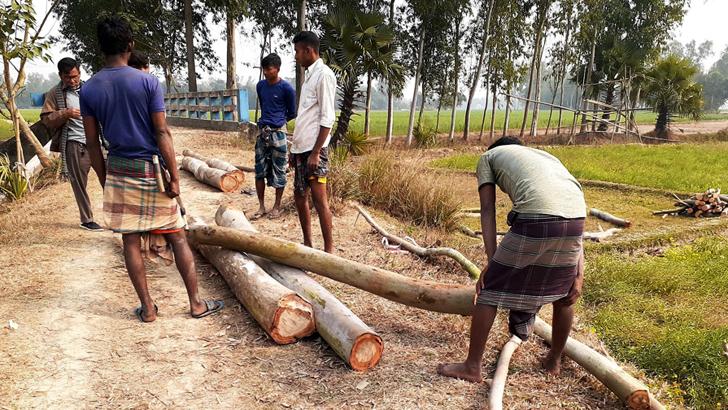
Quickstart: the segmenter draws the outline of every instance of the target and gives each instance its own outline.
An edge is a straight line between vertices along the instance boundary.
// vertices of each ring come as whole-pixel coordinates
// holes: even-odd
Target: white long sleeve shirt
[[[307,68],[305,79],[302,86],[298,108],[298,114],[292,139],[291,153],[300,153],[311,151],[314,147],[321,127],[332,128],[335,121],[335,108],[336,78],[332,70],[319,58],[312,65]],[[327,147],[330,140],[330,131],[323,146]]]

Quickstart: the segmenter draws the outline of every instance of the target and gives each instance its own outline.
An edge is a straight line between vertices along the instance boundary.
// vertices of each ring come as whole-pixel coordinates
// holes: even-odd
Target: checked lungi
[[[176,200],[168,197],[165,193],[158,190],[152,163],[144,160],[135,160],[112,156],[108,156],[106,182],[104,189],[104,197],[103,208],[104,220],[108,228],[115,232],[122,233],[139,233],[150,232],[156,234],[171,233],[185,228],[185,223]]]
[[[582,238],[584,227],[584,218],[570,219],[545,215],[528,215],[511,212],[508,219],[511,228],[498,247],[485,273],[483,288],[477,299],[477,303],[510,309],[509,322],[509,331],[523,340],[527,340],[533,332],[536,315],[542,306],[560,300],[568,294],[577,275],[579,259],[582,251]]]
[[[294,170],[294,192],[300,195],[304,195],[312,180],[317,180],[319,183],[326,184],[329,170],[329,152],[328,147],[323,147],[320,151],[316,170],[309,169],[307,162],[312,151],[295,154],[291,154],[290,159],[290,165]]]
[[[255,147],[255,180],[267,179],[267,186],[277,189],[284,188],[287,182],[286,177],[287,155],[287,146],[286,135],[284,131],[279,129],[272,129],[266,126],[256,140]]]

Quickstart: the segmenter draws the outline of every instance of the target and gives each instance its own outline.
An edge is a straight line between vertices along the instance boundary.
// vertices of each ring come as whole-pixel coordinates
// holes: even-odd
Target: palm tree
[[[702,85],[696,83],[695,75],[699,70],[690,60],[672,55],[657,62],[647,74],[648,82],[646,89],[646,104],[654,109],[658,114],[655,130],[656,134],[661,137],[667,137],[666,132],[673,117],[677,115],[691,117],[697,121],[702,113],[703,100]]]
[[[339,90],[341,97],[339,118],[331,142],[334,146],[346,136],[353,111],[363,94],[360,88],[360,77],[364,75],[368,76],[368,87],[367,92],[371,94],[371,77],[378,77],[394,82],[403,82],[404,68],[394,62],[395,46],[395,37],[388,25],[384,23],[384,16],[378,13],[368,13],[358,10],[340,9],[328,15],[323,22],[322,57],[337,76]]]

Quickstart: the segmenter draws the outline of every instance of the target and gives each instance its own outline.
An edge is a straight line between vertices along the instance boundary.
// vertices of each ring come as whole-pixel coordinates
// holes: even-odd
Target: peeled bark
[[[619,399],[632,409],[650,410],[650,395],[647,387],[631,376],[619,366],[594,350],[575,340],[569,338],[565,346],[564,354],[571,358],[602,382],[608,388],[617,395]],[[542,320],[537,317],[535,327],[535,334],[550,344],[552,339],[552,328]]]
[[[225,192],[231,192],[237,190],[240,186],[240,180],[233,174],[224,170],[210,167],[203,161],[190,157],[184,157],[181,162],[181,167],[186,170],[194,174],[196,179],[209,185],[217,188]]]
[[[489,396],[489,410],[502,410],[503,408],[502,400],[504,392],[510,361],[513,354],[517,348],[521,346],[522,340],[516,336],[512,336],[510,340],[503,347],[497,363],[495,374],[492,380]]]
[[[272,277],[280,283],[300,295],[312,305],[317,331],[340,357],[355,370],[362,371],[375,366],[381,357],[383,346],[381,338],[332,294],[302,270],[279,264],[258,256],[249,256]],[[223,205],[218,210],[215,217],[216,223],[221,226],[248,231],[257,232],[245,217],[244,213],[233,206]]]
[[[192,241],[190,242],[216,267],[240,301],[271,338],[278,344],[286,344],[293,343],[302,338],[310,335],[315,331],[314,314],[311,305],[295,293],[271,278],[268,274],[246,255],[242,253],[219,247],[202,245]],[[205,226],[198,224],[194,226]]]
[[[208,226],[204,227],[191,227],[188,234],[190,238],[202,244],[221,246],[261,256],[282,264],[314,272],[402,304],[436,312],[471,315],[475,293],[474,285],[464,285],[442,284],[408,277],[389,271],[373,267],[349,260],[295,243],[267,236],[259,233],[245,232],[228,228]]]
[[[242,184],[245,180],[245,176],[243,170],[225,161],[215,158],[209,158],[195,152],[187,148],[183,150],[183,156],[191,157],[202,161],[206,163],[209,167],[223,170],[228,172]]]

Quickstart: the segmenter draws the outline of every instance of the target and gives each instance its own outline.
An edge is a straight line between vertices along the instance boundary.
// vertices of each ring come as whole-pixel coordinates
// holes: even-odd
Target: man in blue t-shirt
[[[100,48],[105,56],[105,67],[89,80],[80,92],[80,104],[88,151],[93,166],[104,189],[104,220],[110,229],[122,234],[126,268],[141,303],[134,311],[138,319],[144,322],[155,321],[158,309],[148,292],[143,254],[149,259],[156,260],[151,254],[156,254],[164,260],[170,260],[170,248],[188,293],[191,315],[197,319],[220,310],[224,303],[201,300],[199,294],[194,259],[186,240],[185,223],[175,198],[180,192],[178,175],[172,138],[167,128],[164,99],[160,83],[156,77],[128,66],[127,62],[134,47],[133,34],[127,21],[118,16],[102,18],[97,24],[97,35]],[[152,159],[159,156],[168,169],[170,180],[165,190],[159,190]],[[99,139],[99,125],[103,126],[104,134],[109,143],[107,164],[103,160]]]
[[[257,123],[261,131],[256,141],[255,148],[255,155],[256,189],[259,202],[259,209],[250,219],[254,220],[266,215],[264,199],[265,183],[276,190],[276,196],[274,206],[268,215],[268,219],[276,219],[281,215],[280,205],[282,196],[286,183],[287,148],[286,131],[286,123],[296,117],[296,98],[295,91],[290,84],[278,76],[281,65],[281,60],[279,56],[273,53],[263,58],[261,64],[265,78],[257,84],[256,89],[261,107],[261,116]]]

